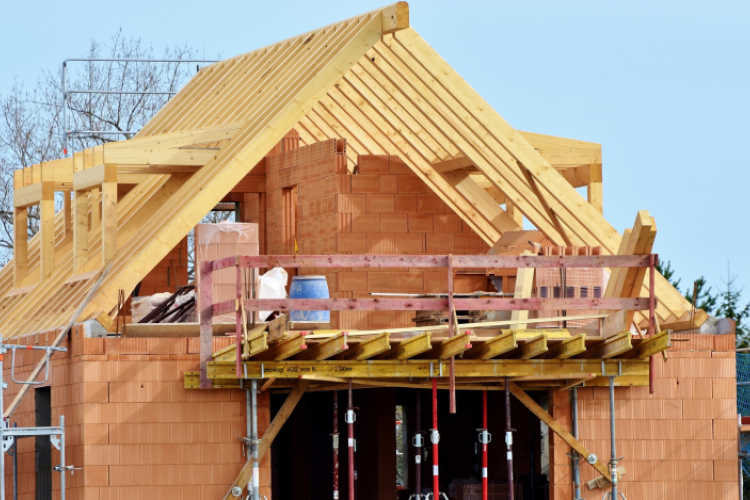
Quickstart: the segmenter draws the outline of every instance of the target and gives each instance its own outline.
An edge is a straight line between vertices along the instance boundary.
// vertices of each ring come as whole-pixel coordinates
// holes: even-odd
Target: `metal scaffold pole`
[[[339,437],[338,420],[339,416],[338,403],[338,391],[333,391],[333,428],[332,437],[333,459],[333,500],[339,500]]]

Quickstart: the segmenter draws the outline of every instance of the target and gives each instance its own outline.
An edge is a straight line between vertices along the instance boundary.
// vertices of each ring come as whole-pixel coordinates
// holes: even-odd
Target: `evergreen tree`
[[[718,298],[718,294],[711,294],[711,287],[705,288],[707,283],[703,275],[697,280],[695,282],[695,289],[697,298],[695,302],[697,309],[702,309],[709,314],[713,312],[717,304]],[[693,290],[687,290],[684,296],[691,303],[693,303]]]
[[[717,316],[731,319],[735,321],[736,325],[736,339],[737,347],[747,347],[750,343],[749,332],[749,327],[745,322],[750,316],[750,302],[743,307],[740,303],[742,288],[737,289],[735,284],[737,277],[731,275],[728,263],[728,269],[727,280],[724,282],[726,289],[720,292],[720,296],[721,302],[717,310]]]

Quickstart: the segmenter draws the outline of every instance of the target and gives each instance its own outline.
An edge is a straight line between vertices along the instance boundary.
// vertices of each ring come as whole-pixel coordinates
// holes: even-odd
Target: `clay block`
[[[394,194],[366,194],[366,200],[367,212],[372,213],[385,213],[394,212]]]
[[[395,212],[400,213],[413,213],[417,211],[417,194],[394,194],[394,208]]]
[[[362,213],[367,211],[367,202],[366,195],[362,194],[343,194],[341,195],[336,195],[336,212],[341,213]]]
[[[395,238],[395,253],[399,254],[410,255],[422,254],[425,253],[425,233],[398,233]]]
[[[402,175],[409,174],[413,174],[413,173],[409,166],[404,162],[397,156],[390,156],[390,163],[389,172],[392,174]]]
[[[434,232],[434,218],[432,214],[418,214],[410,213],[408,216],[408,228],[409,232]]]
[[[386,213],[384,214],[380,214],[379,227],[379,232],[408,233],[408,218],[407,214],[399,213]],[[367,214],[370,215],[378,215],[376,214]],[[371,232],[374,229],[370,229]]]
[[[366,254],[367,242],[366,233],[341,233],[336,235],[336,252],[343,254]]]
[[[379,175],[380,179],[379,190],[380,193],[394,193],[398,192],[398,176],[394,175]]]
[[[379,193],[381,184],[380,175],[365,175],[361,174],[351,176],[351,193]]]
[[[446,204],[436,195],[431,193],[429,194],[423,194],[417,195],[418,203],[417,211],[421,213],[442,213],[446,212]]]
[[[426,241],[425,250],[427,254],[449,254],[454,253],[454,239],[452,234],[448,234],[426,233]]]
[[[352,221],[352,232],[357,233],[366,233],[379,228],[381,214],[359,213],[351,215]],[[387,214],[383,214],[384,217]]]
[[[427,188],[425,184],[418,176],[411,174],[407,175],[398,175],[398,193],[412,193],[419,194],[426,193]]]
[[[443,214],[434,214],[434,231],[437,233],[461,233],[462,229],[460,217],[453,213],[447,213]]]
[[[387,155],[359,155],[357,162],[358,166],[358,172],[361,174],[388,174],[390,171],[390,157]]]

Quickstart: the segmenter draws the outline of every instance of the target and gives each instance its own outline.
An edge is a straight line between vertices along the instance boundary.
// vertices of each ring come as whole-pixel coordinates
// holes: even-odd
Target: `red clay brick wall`
[[[198,339],[88,339],[83,337],[82,327],[77,326],[72,333],[69,354],[55,354],[52,389],[53,423],[58,424],[60,414],[65,414],[68,463],[84,469],[68,476],[68,499],[216,499],[225,494],[245,461],[238,437],[246,435],[245,392],[237,390],[184,390],[183,373],[198,368]],[[34,500],[34,444],[32,439],[21,440],[19,460],[21,490],[20,499]],[[34,425],[34,396],[29,394],[11,420],[21,426]],[[259,433],[263,433],[271,420],[268,393],[259,397]],[[261,492],[270,498],[270,452],[261,463]],[[21,361],[21,376],[27,376],[35,363],[27,351]],[[10,383],[7,398],[8,402],[19,386]],[[215,351],[226,344],[226,339],[216,339]],[[23,338],[23,342],[35,342],[35,336]],[[59,463],[58,453],[53,452],[53,463]],[[60,483],[57,474],[53,472],[56,486]],[[10,484],[10,466],[5,472]]]
[[[739,496],[738,473],[738,439],[736,397],[735,339],[733,335],[674,335],[689,340],[674,342],[666,363],[659,357],[654,357],[656,380],[655,393],[649,394],[649,387],[615,388],[617,453],[626,458],[620,463],[627,471],[622,480],[621,489],[628,498],[647,499],[690,498],[720,500],[735,500]],[[579,388],[579,429],[582,443],[606,465],[610,456],[608,387]],[[555,434],[551,441],[551,469],[552,500],[569,500],[573,492],[570,460],[566,455],[571,449]],[[569,391],[552,391],[552,415],[570,430]],[[599,474],[584,461],[581,466],[583,483],[592,479]],[[601,489],[591,490],[582,484],[583,499],[600,499],[604,493]]]
[[[298,190],[298,203],[296,211],[298,254],[479,254],[487,252],[488,246],[419,179],[397,156],[359,156],[357,175],[348,174],[344,140],[330,140],[308,146],[272,153],[265,157],[266,187],[266,254],[288,253],[294,233],[287,226],[291,219],[283,206],[283,190],[296,186]],[[303,274],[322,274],[326,276],[331,296],[336,298],[369,297],[369,291],[407,293],[415,293],[447,291],[447,272],[409,269],[386,269],[375,271],[364,269],[307,269]],[[361,329],[406,326],[413,326],[413,312],[388,311],[372,313],[358,311],[332,312],[331,318],[333,327]]]

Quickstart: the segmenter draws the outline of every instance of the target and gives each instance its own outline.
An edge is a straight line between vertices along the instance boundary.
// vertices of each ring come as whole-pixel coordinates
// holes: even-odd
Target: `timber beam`
[[[437,359],[381,360],[368,360],[364,362],[352,360],[327,360],[317,361],[292,359],[284,361],[260,361],[252,360],[244,362],[248,378],[268,378],[287,379],[296,378],[302,375],[318,375],[351,378],[429,378],[447,376],[449,361]],[[613,360],[591,359],[545,359],[523,360],[516,359],[476,360],[455,359],[455,377],[488,377],[509,378],[527,376],[548,377],[552,375],[561,375],[571,376],[580,373],[582,377],[592,374],[599,376],[620,372],[622,366],[622,376],[645,377],[644,384],[648,383],[648,360],[640,359],[621,359]],[[207,378],[216,380],[237,379],[235,362],[214,362],[207,363]]]

